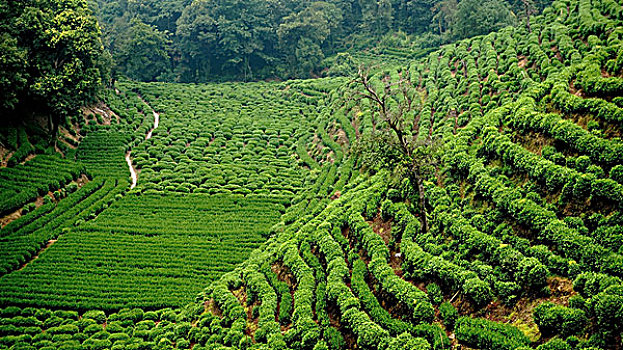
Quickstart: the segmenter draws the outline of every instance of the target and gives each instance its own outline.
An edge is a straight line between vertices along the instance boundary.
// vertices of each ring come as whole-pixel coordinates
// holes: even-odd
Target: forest
[[[284,0],[0,0],[0,349],[58,349],[329,350],[623,350],[623,2],[619,0],[336,0],[299,2]]]
[[[426,49],[453,40],[486,33],[518,22],[520,18],[542,10],[548,1],[464,0],[459,2],[455,0],[387,0],[275,1],[253,0],[200,1],[178,0],[156,1],[116,1],[98,0],[94,11],[102,23],[104,43],[115,59],[115,72],[142,81],[201,82],[219,80],[251,80],[271,78],[302,78],[323,76],[334,61],[332,56],[340,52],[355,52],[379,46],[418,48]]]

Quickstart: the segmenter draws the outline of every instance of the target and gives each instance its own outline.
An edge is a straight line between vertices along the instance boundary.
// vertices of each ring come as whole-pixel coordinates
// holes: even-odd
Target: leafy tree
[[[395,7],[395,14],[394,23],[399,28],[410,34],[424,34],[430,30],[429,25],[431,23],[434,12],[434,9],[441,0],[402,0],[400,5]]]
[[[64,1],[44,0],[30,0],[26,1],[0,1],[0,26],[3,32],[0,36],[0,45],[3,49],[0,57],[3,102],[0,107],[5,114],[18,115],[22,119],[25,115],[39,114],[48,115],[52,139],[54,140],[61,120],[65,117],[74,113],[88,100],[94,98],[102,84],[107,80],[107,70],[104,65],[105,57],[96,19],[88,8],[86,0],[68,0]]]
[[[437,3],[436,3],[432,10],[435,14],[432,19],[438,30],[440,35],[444,34],[450,27],[453,23],[455,19],[458,8],[458,4],[457,0],[443,0]]]
[[[393,15],[393,9],[390,0],[378,0],[378,6],[376,20],[377,25],[376,26],[377,33],[381,35],[387,31],[391,30],[394,16]]]
[[[331,76],[350,76],[356,73],[357,69],[357,66],[352,56],[348,53],[338,53],[334,58],[334,62],[329,69],[328,74]]]
[[[534,13],[536,13],[535,5],[533,0],[520,0],[520,1],[524,8],[526,19],[526,28],[527,28],[530,33],[531,31],[530,16]]]
[[[279,27],[277,32],[279,37],[280,44],[287,54],[288,70],[290,74],[295,76],[301,73],[313,71],[324,57],[322,46],[328,44],[328,40],[331,36],[333,30],[337,29],[342,19],[342,15],[339,9],[335,5],[325,2],[313,2],[306,8],[300,12],[284,18],[283,22]]]
[[[458,5],[455,19],[451,27],[455,37],[459,39],[477,35],[483,35],[515,23],[515,18],[509,7],[508,3],[501,0],[461,0]]]
[[[210,74],[212,65],[210,60],[208,54],[216,50],[217,42],[217,36],[216,32],[217,24],[216,20],[212,18],[209,12],[209,7],[202,1],[196,1],[186,7],[177,22],[177,26],[176,35],[178,39],[182,58],[184,64],[179,72],[182,81],[203,81]]]
[[[182,80],[204,80],[211,75],[221,74],[232,71],[246,79],[275,59],[274,45],[278,40],[270,22],[271,9],[268,2],[261,0],[244,1],[238,0],[215,1],[211,0],[195,1],[185,9],[177,22],[177,29],[176,34],[180,41],[179,48],[182,54],[182,58],[188,67],[182,72]]]
[[[406,47],[433,47],[456,38],[488,33],[514,21],[513,13],[526,14],[527,25],[534,10],[541,10],[550,0],[437,0],[326,0],[322,1],[264,0],[98,0],[93,3],[103,27],[105,45],[113,54],[122,73],[141,80],[154,80],[153,74],[146,74],[141,70],[142,65],[128,65],[126,61],[140,58],[127,55],[129,37],[136,20],[152,28],[151,33],[166,34],[167,40],[159,40],[161,47],[150,52],[168,53],[171,74],[162,75],[160,79],[198,82],[217,79],[239,79],[248,80],[272,77],[286,78],[315,76],[328,62],[325,58],[354,47],[364,49],[371,46],[394,47],[386,38],[404,35],[417,35],[416,41],[409,37]]]
[[[8,33],[2,33],[0,36],[0,86],[3,86],[0,90],[0,109],[10,110],[16,107],[19,102],[19,92],[24,90],[27,82],[23,68],[26,64],[26,57],[27,51],[22,47],[18,46],[18,41]]]
[[[428,136],[420,137],[416,116],[420,113],[421,103],[421,96],[411,81],[408,70],[398,71],[397,78],[385,73],[377,80],[371,77],[368,69],[360,68],[356,77],[351,84],[358,101],[367,100],[371,105],[373,131],[359,141],[358,154],[364,166],[370,169],[386,168],[392,170],[399,177],[406,177],[417,192],[417,198],[424,232],[428,232],[428,225],[424,182],[424,178],[434,172],[440,161],[441,147],[440,143]]]
[[[145,81],[153,81],[170,71],[170,56],[166,49],[170,46],[170,41],[166,33],[160,32],[156,27],[145,24],[140,19],[136,18],[131,21],[130,26],[125,34],[117,39],[115,43],[115,61],[117,69],[122,73],[130,78]]]

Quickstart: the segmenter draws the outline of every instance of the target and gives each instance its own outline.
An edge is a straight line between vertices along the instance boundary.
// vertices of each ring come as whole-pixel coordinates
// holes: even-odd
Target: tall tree
[[[536,13],[536,11],[535,4],[533,0],[520,0],[525,12],[526,22],[526,27],[530,33],[532,31],[531,29],[530,18],[532,14]]]
[[[509,25],[514,25],[516,20],[508,4],[501,0],[460,0],[452,28],[454,36],[459,39],[479,35],[483,35],[500,29]]]
[[[440,35],[442,35],[450,28],[454,21],[457,13],[458,8],[458,4],[457,0],[443,0],[437,3],[436,3],[432,10],[435,14],[432,19],[438,30]]]
[[[335,0],[313,1],[278,0],[89,0],[98,5],[98,14],[102,21],[106,46],[118,58],[119,40],[124,41],[131,29],[131,23],[136,18],[162,33],[175,33],[169,37],[171,44],[164,43],[160,51],[167,52],[171,56],[172,74],[166,78],[180,81],[199,82],[210,80],[233,79],[249,80],[273,77],[281,78],[314,76],[325,68],[325,58],[354,47],[365,49],[373,45],[393,47],[405,33],[418,35],[417,40],[401,47],[413,44],[430,47],[458,38],[487,33],[514,22],[514,14],[526,13],[528,24],[531,11],[526,12],[523,3],[532,4],[537,11],[552,0]],[[135,77],[143,75],[138,64],[137,71],[125,74]]]
[[[0,107],[18,116],[36,113],[48,115],[52,141],[56,139],[56,135],[60,122],[64,117],[77,112],[80,106],[90,99],[94,98],[106,77],[106,70],[102,63],[104,53],[97,21],[88,7],[86,0],[28,0],[24,1],[1,1],[0,12],[12,15],[8,18],[1,16],[3,30],[7,30],[1,37],[1,44],[6,50],[2,50],[0,65],[14,76],[5,83],[6,78],[0,78],[3,85],[1,90],[8,91],[9,103],[5,103]]]
[[[284,18],[283,23],[279,26],[278,33],[280,44],[286,55],[289,66],[289,75],[296,76],[302,73],[308,73],[316,68],[318,64],[324,57],[322,47],[330,44],[330,38],[333,31],[338,28],[341,22],[342,18],[341,12],[335,5],[325,2],[318,1],[310,4],[309,6],[300,12]]]
[[[27,52],[24,48],[19,46],[17,39],[7,32],[0,34],[0,88],[0,110],[13,110],[19,102],[19,93],[25,90],[27,82],[27,77],[23,69],[26,65],[26,60]]]
[[[189,75],[201,78],[218,75],[226,75],[233,70],[235,76],[244,77],[245,79],[274,59],[273,44],[277,42],[276,31],[271,27],[270,18],[272,9],[265,0],[224,0],[220,1],[210,0],[197,0],[185,9],[178,21],[176,34],[180,41],[180,49],[184,60],[188,61],[192,69]]]
[[[182,81],[206,81],[212,70],[212,54],[217,48],[218,39],[217,30],[217,20],[211,16],[210,9],[206,0],[194,1],[190,6],[186,7],[177,22],[176,36],[178,39],[183,63],[184,61],[183,69],[179,70]]]
[[[123,36],[118,37],[114,44],[115,59],[116,67],[121,73],[133,79],[144,81],[153,81],[170,72],[171,68],[170,56],[168,50],[170,46],[170,41],[167,34],[160,31],[154,26],[147,25],[138,18],[134,18],[131,22],[129,28]]]
[[[424,233],[428,231],[428,224],[424,181],[425,177],[434,172],[440,161],[441,145],[428,135],[420,136],[417,122],[421,107],[421,96],[411,81],[408,70],[398,71],[397,76],[393,78],[390,74],[385,73],[378,79],[371,77],[369,69],[360,68],[357,76],[352,82],[355,95],[361,100],[369,100],[373,124],[373,131],[359,140],[359,153],[363,165],[372,168],[386,168],[401,177],[406,177],[415,189]]]
[[[393,8],[390,0],[379,0],[377,4],[376,26],[376,30],[378,35],[383,35],[390,31],[393,27],[393,18],[394,20]]]

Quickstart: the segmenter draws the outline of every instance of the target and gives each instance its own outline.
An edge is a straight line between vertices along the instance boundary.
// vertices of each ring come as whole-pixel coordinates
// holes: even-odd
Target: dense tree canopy
[[[452,25],[453,33],[459,38],[464,38],[475,35],[482,35],[502,28],[515,23],[515,17],[512,13],[508,4],[500,0],[462,0],[458,5]]]
[[[97,21],[88,8],[86,0],[38,0],[14,1],[2,0],[0,4],[0,75],[1,91],[0,108],[7,119],[21,120],[25,116],[40,114],[48,116],[54,134],[61,118],[73,113],[86,101],[95,96],[106,77],[107,66]]]
[[[543,8],[549,0],[417,0],[328,0],[324,1],[260,0],[157,0],[135,1],[99,0],[95,5],[104,30],[104,41],[115,59],[115,71],[134,79],[193,82],[234,79],[246,80],[272,78],[312,77],[318,75],[329,66],[326,59],[340,52],[374,47],[394,34],[421,36],[420,45],[433,46],[460,38],[486,33],[517,22],[518,18]]]

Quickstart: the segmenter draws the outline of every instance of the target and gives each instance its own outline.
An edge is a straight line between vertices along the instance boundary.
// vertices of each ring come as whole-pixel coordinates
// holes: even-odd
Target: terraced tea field
[[[133,150],[133,160],[140,173],[140,190],[145,193],[162,192],[202,193],[273,194],[290,197],[301,189],[307,173],[293,149],[301,138],[305,139],[314,128],[318,112],[315,99],[308,101],[297,101],[297,96],[303,97],[295,83],[285,84],[250,83],[244,85],[232,84],[194,85],[174,84],[144,84],[133,87],[153,106],[163,115],[160,127],[155,130],[151,139],[142,143]]]
[[[126,123],[91,127],[76,150],[77,166],[82,166],[92,179],[88,184],[67,198],[43,206],[2,230],[7,258],[5,262],[5,276],[0,277],[0,303],[8,305],[35,306],[81,310],[95,309],[116,310],[125,307],[159,308],[185,306],[211,281],[231,270],[264,242],[295,194],[302,188],[308,172],[297,159],[296,146],[303,126],[315,123],[315,105],[302,102],[298,105],[287,106],[285,85],[269,84],[251,84],[222,88],[216,85],[202,87],[196,92],[190,87],[158,84],[141,86],[126,85],[118,95],[111,96],[111,105]],[[235,112],[240,105],[228,106],[231,102],[246,103],[264,95],[267,102],[254,107],[244,114]],[[129,169],[124,158],[127,154],[139,174],[138,187],[128,192]],[[148,116],[154,113],[142,95],[161,109],[162,121],[157,129]],[[185,109],[190,115],[181,114],[180,98],[206,108]],[[284,127],[291,116],[298,118],[298,123],[289,130]],[[38,165],[44,156],[38,156],[26,165]],[[170,99],[155,99],[151,93],[164,94]],[[139,96],[132,89],[139,89]],[[80,170],[73,170],[76,177]]]
[[[133,196],[129,195],[119,200],[95,219],[68,230],[43,254],[23,269],[0,278],[0,303],[86,310],[91,309],[116,310],[125,307],[159,308],[184,306],[212,280],[231,270],[264,241],[272,225],[277,222],[284,207],[278,200],[230,195],[207,196],[203,195],[186,196],[158,195]]]
[[[389,50],[386,66],[351,79],[331,78],[302,81],[206,84],[118,83],[105,100],[120,122],[86,127],[73,159],[39,155],[21,165],[0,170],[7,189],[20,191],[8,175],[36,165],[58,164],[56,172],[42,173],[20,201],[5,205],[11,213],[38,196],[49,196],[0,230],[0,249],[3,257],[0,285],[0,348],[153,349],[354,349],[623,350],[623,124],[623,11],[616,0],[556,1],[532,22],[531,30],[517,26],[449,44],[423,57],[420,51]],[[126,155],[138,175],[136,187],[132,188]],[[161,117],[155,129],[154,111]]]

